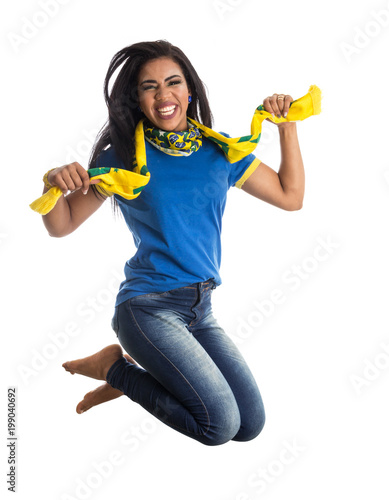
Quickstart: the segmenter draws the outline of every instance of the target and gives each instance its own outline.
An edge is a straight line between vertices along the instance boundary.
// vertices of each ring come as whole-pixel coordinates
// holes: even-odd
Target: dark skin
[[[301,208],[304,192],[304,170],[297,137],[296,122],[285,122],[276,124],[279,130],[282,160],[278,173],[262,162],[244,183],[242,189],[251,195],[285,210],[296,210]],[[175,62],[169,59],[163,58],[146,63],[140,75],[145,80],[152,80],[156,83],[143,84],[139,80],[140,92],[140,105],[144,113],[152,123],[161,128],[161,124],[165,125],[165,130],[175,130],[175,126],[182,130],[186,127],[187,98],[190,94],[181,70]],[[105,200],[97,198],[89,186],[101,181],[91,181],[85,169],[77,161],[52,170],[48,176],[48,183],[59,187],[64,195],[71,191],[67,196],[61,196],[53,210],[46,215],[42,216],[44,224],[49,234],[54,237],[63,237],[74,231],[103,204]],[[63,363],[63,367],[72,374],[76,373],[103,381],[109,367],[124,354],[119,345],[115,344],[103,349],[97,353],[88,357]],[[79,413],[99,404],[124,395],[106,382],[86,395],[76,408]],[[264,99],[263,103],[265,110],[279,117],[287,115],[292,99],[290,95],[274,94]],[[172,103],[177,106],[170,125],[166,117],[169,110],[165,108],[164,115],[160,116],[157,111],[159,104]],[[182,77],[181,83],[172,79],[174,74]],[[135,363],[128,355],[123,355],[128,361]]]
[[[293,122],[276,123],[279,131],[281,151],[281,163],[278,173],[262,162],[242,185],[242,190],[255,197],[282,209],[290,211],[294,210],[298,210],[302,208],[305,186],[305,175],[303,162],[297,135],[297,124]],[[281,116],[286,117],[293,99],[290,95],[274,94],[264,99],[263,103],[265,110],[280,118]],[[271,119],[265,119],[272,123]]]
[[[242,190],[261,200],[286,210],[299,210],[302,206],[305,181],[303,163],[298,143],[296,122],[285,122],[276,124],[279,130],[282,160],[278,173],[262,162],[244,183]],[[140,71],[138,84],[142,110],[147,118],[158,127],[164,125],[166,130],[173,130],[175,126],[182,130],[186,121],[187,100],[190,93],[180,66],[166,57],[147,62]],[[91,181],[85,169],[77,161],[53,170],[48,174],[48,182],[60,188],[63,194],[72,191],[69,195],[61,197],[52,211],[42,217],[45,226],[51,236],[62,237],[71,233],[76,229],[102,205],[104,201],[97,198],[89,188],[90,184],[100,182],[95,180]],[[291,95],[274,94],[264,99],[263,103],[265,110],[279,117],[287,115],[292,99]],[[171,120],[158,118],[155,108],[164,103],[173,102],[178,105],[178,111]],[[142,83],[146,80],[151,80],[156,83]],[[172,78],[175,74],[179,77]]]

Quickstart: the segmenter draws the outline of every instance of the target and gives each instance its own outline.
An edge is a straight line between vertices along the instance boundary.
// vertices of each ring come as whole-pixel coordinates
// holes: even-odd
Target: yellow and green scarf
[[[155,128],[152,124],[145,120],[144,123],[144,136],[146,140],[152,144],[158,149],[172,156],[188,156],[199,149],[202,145],[202,135],[198,127],[194,126],[188,121],[188,129],[180,132],[170,132]]]
[[[321,111],[321,90],[313,84],[306,95],[292,102],[286,118],[274,116],[265,110],[263,105],[258,106],[255,110],[251,125],[251,135],[234,138],[227,138],[191,118],[187,118],[192,127],[182,132],[168,132],[155,129],[142,118],[137,125],[135,132],[135,155],[132,171],[112,167],[96,168],[87,170],[90,179],[100,179],[100,183],[95,184],[97,190],[105,195],[110,196],[117,194],[127,199],[132,199],[138,196],[150,180],[150,173],[147,167],[145,140],[151,142],[163,151],[171,155],[189,155],[201,147],[203,135],[217,144],[222,150],[230,163],[237,162],[254,151],[261,137],[262,123],[267,118],[275,123],[301,121],[313,115],[318,115]],[[43,215],[51,211],[62,194],[61,190],[56,185],[30,205],[32,209]]]

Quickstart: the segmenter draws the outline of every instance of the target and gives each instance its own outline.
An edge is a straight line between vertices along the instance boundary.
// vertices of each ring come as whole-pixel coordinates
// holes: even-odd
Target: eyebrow
[[[173,75],[165,79],[165,82],[171,80],[173,78],[177,77],[182,78],[182,76],[178,75]],[[139,84],[141,85],[145,83],[157,83],[157,81],[155,80],[144,80],[144,81]]]

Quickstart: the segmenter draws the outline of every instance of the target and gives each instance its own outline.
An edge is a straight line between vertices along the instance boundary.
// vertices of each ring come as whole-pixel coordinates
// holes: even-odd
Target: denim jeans
[[[120,390],[132,400],[139,404],[158,419],[173,429],[206,445],[218,445],[230,441],[246,441],[254,439],[262,430],[265,420],[263,402],[254,377],[237,347],[218,324],[212,313],[211,295],[216,283],[212,279],[164,292],[148,293],[131,298],[116,307],[112,325],[123,348],[140,366],[130,363],[123,357],[110,367],[106,379],[111,386]]]

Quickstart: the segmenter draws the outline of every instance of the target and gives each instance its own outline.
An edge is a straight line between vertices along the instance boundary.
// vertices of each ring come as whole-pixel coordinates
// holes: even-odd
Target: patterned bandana
[[[198,127],[194,126],[188,122],[188,130],[177,132],[172,131],[170,132],[155,128],[148,121],[144,121],[144,131],[145,139],[158,149],[172,156],[189,156],[200,148],[202,144],[202,135]]]

